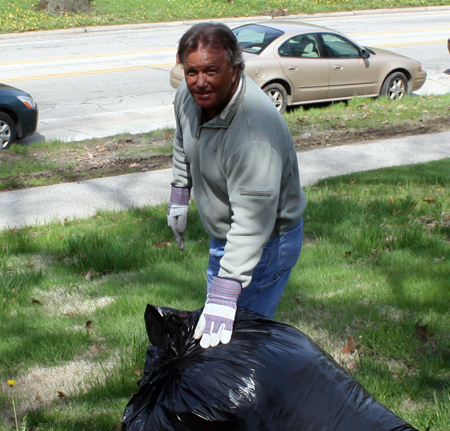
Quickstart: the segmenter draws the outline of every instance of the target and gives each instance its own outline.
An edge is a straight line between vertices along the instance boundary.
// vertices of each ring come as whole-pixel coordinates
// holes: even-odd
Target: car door
[[[296,36],[283,43],[277,50],[276,56],[285,75],[293,85],[293,91],[291,103],[299,103],[303,102],[327,99],[330,77],[330,72],[328,60],[321,55],[320,45],[316,35],[312,33]]]
[[[371,63],[370,58],[363,58],[359,47],[351,41],[340,35],[329,33],[321,33],[323,50],[328,59],[330,70],[330,82],[328,96],[330,99],[351,97],[355,95],[368,95],[374,93],[377,72],[375,67],[371,67]]]

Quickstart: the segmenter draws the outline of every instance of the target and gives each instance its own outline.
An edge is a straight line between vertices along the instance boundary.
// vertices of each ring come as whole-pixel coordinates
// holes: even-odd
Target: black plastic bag
[[[140,389],[131,399],[124,412],[122,431],[418,431],[374,399],[364,388],[307,336],[295,328],[244,309],[238,309],[232,339],[229,344],[203,350],[193,336],[201,310],[190,312],[148,305],[145,314],[147,332],[152,346],[148,348],[144,376],[139,383]]]

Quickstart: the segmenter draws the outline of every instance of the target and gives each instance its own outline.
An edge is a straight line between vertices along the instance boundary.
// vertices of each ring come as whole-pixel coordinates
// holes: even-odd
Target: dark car
[[[0,84],[0,148],[5,149],[18,140],[23,139],[33,134],[37,130],[38,114],[38,108],[33,98],[27,93],[11,86]]]

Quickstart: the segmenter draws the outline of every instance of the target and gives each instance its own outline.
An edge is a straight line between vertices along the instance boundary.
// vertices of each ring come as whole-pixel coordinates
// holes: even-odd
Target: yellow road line
[[[438,28],[424,29],[408,30],[386,31],[369,32],[359,33],[345,33],[350,37],[358,36],[375,35],[380,35],[385,34],[383,35],[394,34],[416,33],[418,33],[442,31],[450,32],[450,27],[446,27],[448,28]]]
[[[166,67],[170,67],[174,66],[174,63],[166,63],[162,64],[158,64],[141,66],[134,66],[118,68],[101,69],[93,70],[88,70],[76,72],[57,73],[53,74],[40,75],[24,77],[14,78],[1,78],[1,82],[6,83],[37,80],[79,76],[95,74],[99,74],[121,72],[125,72],[133,70],[140,70],[144,69]]]
[[[426,45],[441,44],[445,45],[447,44],[447,40],[442,40],[444,41],[429,41],[410,43],[400,43],[392,44],[376,45],[376,47],[381,48],[389,48],[394,47],[409,46]]]
[[[104,57],[110,57],[130,55],[135,55],[152,53],[157,52],[164,52],[175,51],[176,49],[175,47],[171,48],[163,48],[146,50],[142,50],[126,52],[119,52],[98,54],[75,56],[61,57],[40,59],[30,60],[26,60],[6,62],[0,63],[0,66],[35,63],[39,63],[58,61],[63,61],[84,59]]]
[[[14,78],[1,78],[2,82],[7,83],[47,79],[87,75],[107,73],[123,72],[135,70],[140,70],[148,68],[171,67],[175,64],[173,63],[162,63],[164,64],[159,64],[140,66],[133,66],[118,68],[101,69],[82,71],[40,75]],[[160,48],[162,49],[157,49],[117,53],[92,55],[76,57],[65,57],[49,59],[33,60],[27,60],[15,62],[0,63],[0,65],[22,64],[29,63],[56,61],[70,60],[86,58],[104,57],[122,55],[133,55],[154,52],[159,52],[168,51],[177,48]],[[390,44],[377,45],[374,47],[383,48],[389,48],[407,46],[441,44],[445,45],[447,40],[437,41],[409,42]],[[397,32],[401,33],[402,31]]]

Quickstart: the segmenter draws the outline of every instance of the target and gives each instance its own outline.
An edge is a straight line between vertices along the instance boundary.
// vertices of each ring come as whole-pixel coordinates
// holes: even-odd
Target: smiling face
[[[208,118],[211,119],[219,115],[229,102],[236,91],[239,81],[239,66],[231,66],[228,53],[224,47],[220,46],[199,46],[198,49],[187,52],[183,66],[186,82],[189,90],[197,104],[201,107]]]

